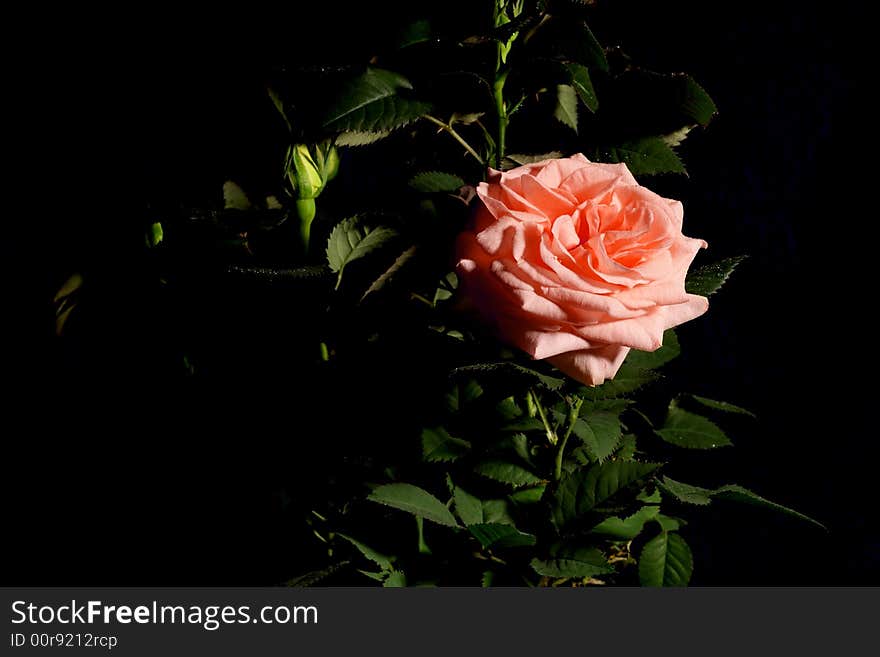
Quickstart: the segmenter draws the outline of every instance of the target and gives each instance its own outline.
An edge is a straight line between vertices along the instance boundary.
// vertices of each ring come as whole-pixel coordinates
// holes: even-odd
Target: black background
[[[47,261],[40,292],[37,349],[25,354],[26,370],[10,396],[10,416],[24,420],[8,439],[6,584],[271,584],[286,576],[274,566],[296,550],[271,499],[271,486],[256,486],[274,443],[315,439],[287,426],[256,420],[255,403],[297,413],[283,381],[257,382],[264,395],[240,398],[220,388],[197,392],[165,378],[160,349],[168,320],[149,316],[120,282],[115,305],[105,310],[100,332],[73,355],[54,340],[50,297],[68,272],[85,266],[119,273],[119,282],[138,277],[128,256],[135,247],[130,230],[149,202],[202,199],[228,177],[271,177],[284,136],[264,96],[262,70],[280,60],[369,58],[370,45],[407,18],[399,9],[335,4],[305,14],[301,8],[266,14],[133,10],[104,28],[96,15],[57,16],[40,37],[45,51],[25,73],[42,139],[31,155],[37,162],[36,192],[46,201],[34,217],[41,235],[21,247]],[[760,510],[718,506],[687,528],[697,561],[694,584],[880,584],[880,539],[869,472],[876,434],[868,420],[874,391],[869,308],[874,296],[858,289],[872,270],[872,170],[862,166],[870,118],[856,94],[867,69],[858,13],[843,2],[820,8],[791,0],[758,7],[740,3],[644,2],[606,1],[595,29],[605,44],[622,46],[635,60],[657,70],[686,70],[702,83],[720,107],[718,120],[682,148],[691,177],[671,184],[686,207],[686,233],[708,239],[713,255],[749,254],[750,258],[704,317],[680,330],[685,353],[670,372],[676,386],[755,409],[759,422],[742,425],[733,436],[737,447],[679,463],[688,480],[711,485],[735,481],[822,520],[830,533]]]

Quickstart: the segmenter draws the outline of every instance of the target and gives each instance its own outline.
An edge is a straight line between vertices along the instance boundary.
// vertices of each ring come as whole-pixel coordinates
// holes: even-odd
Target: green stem
[[[446,132],[462,145],[468,153],[476,159],[481,165],[485,164],[482,158],[474,148],[450,125],[437,118],[427,114],[422,116],[436,125],[442,130]]]
[[[485,126],[482,121],[478,120],[474,123],[480,127],[482,131],[488,145],[491,153],[494,153],[496,148],[496,143],[494,138],[489,130]]]
[[[436,307],[434,303],[423,296],[417,293],[411,293],[411,298],[422,302],[432,308]]]
[[[423,554],[429,555],[433,553],[430,548],[425,541],[424,536],[424,528],[423,517],[417,516],[416,518],[418,534],[418,553]]]
[[[557,481],[561,479],[563,458],[567,443],[575,425],[579,417],[580,408],[583,402],[582,398],[576,398],[569,408],[568,426],[558,448],[555,460],[554,473],[554,479]]]
[[[495,140],[494,163],[495,168],[500,168],[506,151],[506,133],[509,120],[509,116],[504,98],[504,87],[509,71],[506,65],[506,57],[509,51],[514,35],[508,43],[502,43],[500,40],[496,41],[496,60],[495,75],[493,85],[493,94],[497,119],[497,135]],[[495,5],[493,19],[493,24],[496,29],[510,21],[506,11],[507,0],[495,0]]]
[[[534,36],[537,31],[539,30],[551,20],[551,14],[545,13],[542,17],[539,23],[530,29],[526,34],[523,40],[524,43],[528,43]]]
[[[300,222],[300,237],[306,253],[308,252],[310,239],[310,227],[316,213],[316,203],[312,197],[307,199],[299,199],[295,201],[295,206]]]
[[[504,87],[509,70],[501,70],[501,58],[500,51],[502,46],[499,42],[498,46],[499,52],[499,69],[496,73],[493,90],[498,123],[494,163],[496,168],[500,168],[506,152],[506,133],[509,122],[509,116],[504,98]]]
[[[545,411],[539,400],[537,393],[533,389],[527,394],[531,395],[531,398],[537,410],[546,431],[547,438],[551,445],[556,445],[558,441],[558,438],[555,432],[550,425]]]

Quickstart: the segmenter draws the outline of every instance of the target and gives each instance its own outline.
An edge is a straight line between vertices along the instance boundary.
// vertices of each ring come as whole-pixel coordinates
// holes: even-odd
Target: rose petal
[[[589,386],[601,385],[605,380],[613,378],[616,374],[630,350],[629,348],[616,345],[605,345],[598,348],[570,352],[548,359],[552,364],[571,377]]]
[[[661,309],[665,319],[666,328],[672,328],[700,316],[708,311],[709,305],[708,298],[696,295],[688,294],[686,302],[679,304],[664,306]]]
[[[531,330],[523,332],[521,341],[517,346],[536,359],[544,359],[568,352],[590,348],[591,344],[581,337],[565,331],[543,331]]]
[[[578,203],[577,198],[562,189],[554,191],[543,184],[536,178],[530,175],[525,175],[520,178],[521,184],[521,192],[524,198],[528,198],[531,203],[540,208],[540,213],[551,220],[561,215],[569,213]]]
[[[590,166],[581,167],[562,180],[559,187],[575,196],[580,201],[590,200],[598,204],[619,185],[638,185],[625,164],[609,164],[591,163]]]

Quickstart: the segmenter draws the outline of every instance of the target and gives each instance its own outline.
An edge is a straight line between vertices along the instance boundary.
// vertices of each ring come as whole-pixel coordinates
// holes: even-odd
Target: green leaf
[[[507,509],[507,503],[504,499],[481,500],[459,487],[455,487],[453,496],[456,512],[466,526],[485,523],[506,524],[513,524]]]
[[[83,281],[82,275],[78,273],[73,273],[62,285],[56,293],[53,299],[55,306],[55,327],[56,335],[62,335],[66,322],[77,305],[76,296],[82,285]]]
[[[342,533],[336,535],[347,541],[362,553],[364,557],[377,564],[382,570],[393,570],[392,561],[389,557],[378,552],[358,541]]]
[[[239,265],[229,265],[225,271],[229,274],[250,281],[271,284],[308,281],[318,281],[329,277],[331,273],[326,265],[313,265],[294,268],[279,268],[259,266]]]
[[[426,103],[403,97],[399,92],[411,90],[412,86],[408,80],[397,73],[377,68],[368,68],[364,73],[343,83],[337,95],[323,114],[321,123],[323,128],[331,132],[380,132],[392,130],[407,124],[423,115],[431,107]]]
[[[389,574],[389,573],[381,571],[375,572],[368,571],[363,569],[357,569],[357,573],[358,572],[372,579],[383,583]]]
[[[553,578],[585,578],[614,572],[613,568],[608,564],[604,555],[597,548],[568,548],[564,547],[554,550],[555,554],[547,559],[532,559],[531,564],[532,568],[540,575]]]
[[[534,431],[545,431],[544,425],[538,418],[526,417],[523,417],[501,428],[505,431],[527,432]]]
[[[289,132],[293,132],[293,127],[286,112],[285,105],[283,101],[275,89],[268,86],[267,91],[270,99],[284,121]]]
[[[640,534],[647,522],[657,517],[660,511],[659,506],[652,505],[643,507],[631,515],[624,518],[613,516],[607,518],[592,529],[592,533],[606,535],[618,540],[631,540]]]
[[[621,423],[617,414],[606,412],[589,413],[585,418],[581,418],[576,421],[572,431],[582,440],[591,460],[601,462],[608,458],[618,446],[622,436]]]
[[[309,587],[325,579],[340,570],[350,565],[350,561],[346,560],[329,565],[325,568],[308,572],[293,578],[285,582],[285,586],[290,587]]]
[[[687,503],[697,505],[708,505],[711,501],[712,492],[711,490],[677,481],[665,476],[657,483],[664,492],[678,500]]]
[[[537,484],[543,481],[524,467],[517,464],[499,460],[487,460],[477,465],[474,469],[475,472],[490,479],[516,487],[520,487]]]
[[[537,486],[518,490],[512,493],[509,497],[512,501],[518,504],[533,504],[539,502],[542,498],[546,489],[546,485],[542,484]]]
[[[677,534],[664,531],[644,545],[639,560],[639,578],[642,586],[659,587],[679,587],[686,586],[690,580],[693,570],[693,560],[689,545]]]
[[[485,114],[484,112],[474,113],[462,113],[454,112],[450,118],[449,123],[450,126],[457,124],[470,125],[477,122]]]
[[[565,383],[564,379],[543,374],[534,370],[522,366],[514,365],[515,371],[535,378],[540,385],[551,391],[559,390]]]
[[[660,137],[649,137],[626,142],[618,146],[608,148],[601,152],[600,159],[611,162],[624,162],[634,175],[652,175],[666,173],[686,173],[683,163],[677,154]]]
[[[77,272],[68,277],[58,290],[52,300],[57,303],[70,296],[80,289],[83,282],[83,278],[81,274]]]
[[[368,131],[347,131],[339,134],[336,138],[335,145],[339,147],[357,147],[369,145],[379,141],[389,136],[391,131],[370,132]]]
[[[465,525],[478,524],[484,522],[483,508],[481,500],[472,495],[460,487],[455,487],[453,496],[456,513]]]
[[[458,384],[455,387],[458,392],[458,403],[455,410],[459,410],[471,402],[473,402],[484,394],[484,390],[476,380],[469,380],[464,385]]]
[[[560,530],[576,519],[586,514],[619,492],[646,477],[658,468],[660,464],[615,460],[595,465],[587,469],[577,470],[561,480],[554,496],[552,515],[555,526]]]
[[[584,20],[573,20],[569,17],[561,15],[556,15],[551,18],[549,25],[536,33],[537,40],[547,43],[555,54],[569,60],[577,62],[591,68],[608,71],[608,64],[604,50]]]
[[[508,511],[508,501],[503,499],[482,500],[484,522],[489,523],[514,525],[515,524]]]
[[[528,465],[535,467],[532,457],[532,455],[527,436],[522,433],[518,433],[503,439],[496,444],[505,448],[508,446]]]
[[[693,125],[687,125],[678,130],[669,133],[661,136],[660,139],[665,143],[672,148],[678,147],[686,138],[695,126]]]
[[[754,413],[744,408],[726,402],[714,400],[692,394],[688,394],[686,397],[707,408],[729,413],[745,415],[753,418],[756,417]]]
[[[609,399],[585,400],[580,409],[579,415],[582,417],[587,417],[591,414],[604,412],[611,413],[618,416],[633,404],[633,400],[620,398],[612,398]]]
[[[154,248],[160,244],[164,238],[164,231],[161,222],[152,222],[148,228],[146,236],[146,242],[149,247]]]
[[[361,297],[360,301],[363,302],[367,296],[380,290],[415,256],[418,251],[418,245],[413,245],[402,252],[389,267],[386,271],[381,274],[370,286]]]
[[[512,420],[523,415],[523,412],[512,395],[502,400],[495,406],[495,410],[504,421]]]
[[[432,302],[434,306],[437,306],[439,302],[444,301],[452,297],[453,292],[458,286],[458,278],[455,272],[450,272],[440,279],[439,284],[435,291]]]
[[[64,328],[72,312],[78,304],[68,298],[61,301],[56,308],[55,327],[55,332],[57,336],[61,336],[63,334]]]
[[[580,23],[579,27],[581,34],[581,49],[578,55],[578,61],[583,64],[597,68],[603,71],[608,71],[609,66],[606,58],[604,49],[586,23]]]
[[[725,500],[754,505],[777,511],[800,519],[827,530],[823,524],[804,514],[790,508],[766,499],[743,487],[735,484],[728,484],[712,490],[676,481],[664,476],[659,485],[664,492],[678,500],[686,503],[700,505],[707,505],[713,500]]]
[[[717,107],[709,95],[691,76],[684,74],[671,75],[671,83],[674,88],[675,100],[678,110],[686,117],[705,127],[717,113]]]
[[[385,580],[382,586],[388,588],[406,587],[407,583],[405,575],[402,571],[392,571]]]
[[[453,413],[457,413],[484,394],[484,390],[476,380],[470,379],[464,382],[459,382],[454,384],[451,391],[445,395],[447,410]]]
[[[616,458],[626,461],[630,461],[634,459],[636,448],[636,444],[637,440],[635,434],[626,434],[622,437],[619,450],[618,450]]]
[[[414,485],[403,483],[393,483],[377,487],[368,497],[368,500],[407,512],[445,526],[454,527],[459,526],[454,517],[447,507],[435,497],[426,491]]]
[[[535,545],[536,539],[534,535],[521,532],[510,524],[488,523],[468,524],[468,530],[474,535],[484,548],[505,548]]]
[[[643,489],[636,497],[637,500],[650,504],[660,504],[662,501],[662,496],[659,490],[655,486],[649,494],[648,488]]]
[[[667,416],[663,427],[654,432],[666,442],[680,447],[694,449],[710,449],[732,445],[731,441],[718,426],[706,418],[682,409],[673,400],[670,404]]]
[[[247,196],[241,187],[233,181],[227,180],[223,185],[224,209],[243,210],[251,209],[251,203]]]
[[[341,281],[344,269],[348,264],[365,256],[397,236],[397,232],[387,227],[368,227],[360,217],[352,217],[341,222],[333,229],[328,240],[326,251],[327,258],[331,269],[338,274],[337,287]]]
[[[426,428],[422,432],[423,459],[428,462],[450,462],[456,460],[465,454],[471,449],[471,445],[468,441],[452,436],[442,427]]]
[[[571,78],[571,83],[578,96],[585,106],[592,112],[596,112],[598,108],[598,101],[590,78],[588,69],[581,64],[575,63],[568,63],[566,66]]]
[[[429,21],[425,19],[420,19],[406,25],[401,31],[398,36],[396,46],[401,49],[431,40],[432,34],[431,26]]]
[[[458,176],[440,171],[425,171],[417,174],[410,179],[408,183],[410,187],[419,192],[426,193],[435,193],[456,191],[466,184],[464,180]]]
[[[515,433],[513,434],[505,433],[498,439],[492,441],[490,449],[492,455],[496,457],[507,459],[511,457],[511,453],[515,454],[525,465],[534,470],[536,467],[532,457],[531,449],[526,435],[522,433]]]
[[[560,151],[552,151],[552,152],[537,154],[507,154],[502,162],[501,169],[505,171],[517,167],[549,160],[562,158],[564,154]]]
[[[632,366],[642,369],[655,369],[664,365],[679,356],[681,352],[680,345],[676,334],[673,329],[669,329],[664,332],[662,346],[652,352],[648,352],[636,350],[630,350],[625,362]]]
[[[790,508],[768,500],[741,486],[734,484],[726,485],[714,490],[712,494],[713,499],[733,501],[762,507],[770,509],[801,519],[817,526],[827,531],[827,528],[821,523],[808,516]]]
[[[655,519],[656,521],[663,531],[671,532],[679,530],[685,523],[683,520],[662,514],[658,514]]]
[[[689,273],[686,280],[685,290],[689,293],[709,297],[722,287],[736,267],[744,261],[747,256],[736,256],[721,260],[715,263],[705,265]]]
[[[615,101],[625,106],[635,102],[651,102],[650,118],[646,117],[653,130],[661,130],[667,133],[665,139],[670,143],[678,140],[668,134],[693,125],[706,126],[717,113],[717,108],[709,96],[691,76],[684,74],[661,74],[630,67],[616,78],[617,85]],[[632,112],[630,121],[635,120],[636,114]]]
[[[574,88],[570,85],[561,84],[556,86],[557,100],[553,115],[558,121],[571,128],[576,134],[578,131],[578,115],[577,111],[578,101],[578,97]]]
[[[535,370],[510,362],[500,362],[496,363],[484,363],[458,367],[452,370],[452,376],[463,374],[468,374],[472,376],[478,376],[482,374],[496,376],[500,378],[507,378],[512,375],[531,380],[552,391],[560,389],[565,383],[564,379],[543,374]]]

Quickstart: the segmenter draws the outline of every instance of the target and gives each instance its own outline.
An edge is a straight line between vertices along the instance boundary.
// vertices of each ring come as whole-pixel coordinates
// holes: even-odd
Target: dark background
[[[106,30],[84,13],[58,18],[42,36],[53,56],[26,74],[35,91],[34,113],[46,142],[39,152],[37,191],[47,200],[39,219],[40,236],[27,247],[48,262],[41,284],[37,349],[25,355],[27,370],[8,397],[9,416],[24,420],[6,439],[8,480],[3,502],[8,548],[4,584],[272,584],[289,575],[275,566],[296,551],[270,485],[255,485],[280,466],[271,463],[274,444],[316,440],[277,420],[298,412],[286,380],[254,380],[251,393],[238,397],[220,384],[197,390],[164,376],[163,345],[174,319],[153,316],[137,293],[131,226],[142,220],[148,203],[201,200],[228,177],[264,179],[276,170],[284,133],[263,93],[265,67],[283,60],[369,58],[369,44],[394,30],[405,15],[371,6],[328,5],[316,23],[297,11],[263,15],[159,13],[155,8],[120,17]],[[691,177],[671,184],[686,206],[686,233],[708,239],[713,255],[749,254],[749,259],[703,317],[680,330],[684,353],[669,374],[675,387],[746,406],[760,417],[732,434],[737,447],[679,462],[689,481],[712,485],[735,481],[825,522],[829,534],[769,512],[718,505],[686,530],[697,560],[694,584],[880,584],[880,541],[869,468],[876,432],[867,420],[874,393],[870,322],[864,311],[872,299],[857,288],[874,267],[869,248],[874,233],[870,171],[855,165],[868,147],[858,83],[867,70],[858,13],[843,2],[821,8],[785,0],[760,7],[739,3],[606,1],[593,28],[605,45],[619,45],[637,61],[658,71],[690,71],[714,97],[721,114],[706,132],[694,135],[682,148]],[[54,339],[50,297],[69,272],[86,267],[115,274],[114,304],[104,310],[99,331],[73,354]]]

